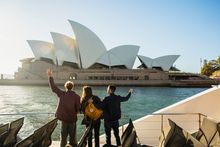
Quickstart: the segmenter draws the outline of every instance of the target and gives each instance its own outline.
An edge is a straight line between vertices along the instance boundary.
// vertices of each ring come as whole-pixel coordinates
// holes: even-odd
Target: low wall
[[[211,87],[211,85],[216,84],[216,82],[211,80],[72,80],[75,84],[76,85],[82,86],[82,85],[101,86],[105,86],[111,84],[118,86],[158,86],[163,87],[161,86],[168,87]],[[48,85],[48,81],[46,80],[23,80],[5,79],[0,79],[0,85],[36,85],[34,86]],[[58,85],[65,85],[63,84],[67,81],[65,80],[55,80],[55,83]]]

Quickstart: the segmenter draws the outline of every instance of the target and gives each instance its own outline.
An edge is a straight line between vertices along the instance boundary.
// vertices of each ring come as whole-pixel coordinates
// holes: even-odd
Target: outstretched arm
[[[133,92],[133,89],[129,89],[127,96],[123,97],[120,97],[120,101],[123,102],[128,100]]]
[[[54,82],[52,69],[47,69],[47,73],[50,87],[51,87],[52,91],[58,95],[59,97],[59,95],[62,91],[56,86]]]

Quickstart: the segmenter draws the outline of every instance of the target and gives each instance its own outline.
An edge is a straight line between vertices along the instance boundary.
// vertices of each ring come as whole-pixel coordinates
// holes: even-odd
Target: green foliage
[[[220,69],[220,56],[215,60],[209,60],[211,61],[204,60],[204,63],[202,68],[201,69],[201,74],[204,75],[208,76],[212,75],[213,72]]]

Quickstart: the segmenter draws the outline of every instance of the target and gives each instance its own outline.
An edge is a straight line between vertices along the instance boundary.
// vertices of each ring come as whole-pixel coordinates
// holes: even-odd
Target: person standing
[[[52,70],[48,68],[47,72],[49,83],[50,86],[52,91],[57,94],[58,98],[59,98],[55,115],[61,122],[61,138],[60,147],[65,147],[67,143],[67,138],[69,135],[69,144],[73,147],[77,147],[76,130],[77,113],[79,112],[80,108],[80,96],[78,95],[73,91],[72,90],[74,85],[73,82],[69,81],[66,82],[64,86],[65,87],[65,91],[62,90],[57,87],[54,82]]]
[[[129,89],[127,96],[123,97],[119,95],[115,95],[115,93],[116,87],[112,85],[109,85],[107,89],[107,94],[108,92],[109,96],[105,97],[102,102],[103,113],[104,119],[104,125],[106,137],[106,145],[107,147],[111,146],[111,129],[113,129],[114,135],[116,140],[117,146],[121,146],[121,142],[119,134],[119,120],[121,117],[121,102],[127,101],[130,97],[132,92],[133,92],[133,89]]]
[[[101,102],[100,98],[94,95],[93,96],[92,89],[92,88],[88,86],[84,86],[83,89],[81,100],[81,110],[84,114],[84,119],[83,117],[82,124],[85,125],[87,126],[85,127],[89,127],[89,126],[91,122],[91,130],[88,137],[88,147],[92,147],[92,140],[93,132],[94,130],[95,143],[95,147],[99,147],[99,136],[100,126],[101,122],[99,117],[97,120],[92,120],[92,118],[91,118],[85,114],[85,110],[87,105],[88,105],[89,102],[93,103],[94,105],[98,104],[99,106],[101,103]]]

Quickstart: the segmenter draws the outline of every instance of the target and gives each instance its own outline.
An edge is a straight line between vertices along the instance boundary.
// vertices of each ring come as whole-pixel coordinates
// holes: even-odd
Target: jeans
[[[119,133],[119,128],[118,130],[119,126],[119,121],[117,120],[115,121],[109,121],[111,122],[104,121],[104,125],[106,137],[106,143],[109,147],[111,144],[111,129],[113,129],[114,135],[116,140],[117,146],[120,146],[121,144]]]
[[[74,147],[78,146],[77,145],[76,132],[76,124],[75,122],[69,123],[62,121],[61,124],[61,140],[60,147],[65,147],[67,143],[67,138],[69,134],[69,144]]]

